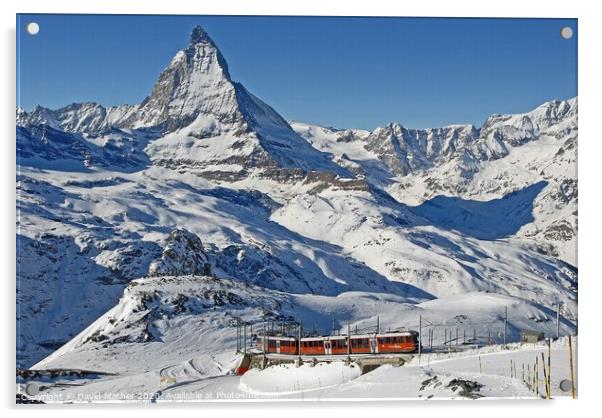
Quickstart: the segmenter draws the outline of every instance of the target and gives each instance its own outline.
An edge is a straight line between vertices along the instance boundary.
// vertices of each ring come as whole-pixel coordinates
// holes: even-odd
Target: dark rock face
[[[444,161],[454,158],[462,159],[467,157],[474,158],[469,151],[470,146],[478,136],[479,132],[474,126],[468,125],[429,129],[409,129],[395,123],[391,123],[385,127],[374,130],[366,139],[366,149],[375,153],[385,166],[390,169],[392,173],[404,176],[417,171],[424,171]]]
[[[457,394],[464,397],[472,399],[477,399],[483,397],[483,395],[476,393],[484,386],[478,382],[462,379],[455,378],[450,381],[446,387],[450,389],[455,392],[460,389]]]

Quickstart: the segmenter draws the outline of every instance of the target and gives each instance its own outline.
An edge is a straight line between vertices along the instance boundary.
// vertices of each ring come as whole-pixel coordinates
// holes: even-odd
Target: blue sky
[[[527,111],[548,100],[570,98],[577,95],[577,19],[491,19],[292,17],[37,15],[18,15],[17,20],[17,105],[30,109],[37,104],[55,108],[74,102],[92,101],[107,105],[141,102],[150,91],[155,80],[177,51],[186,47],[191,28],[200,23],[215,41],[227,60],[232,77],[273,107],[286,118],[329,126],[371,129],[395,120],[409,127],[422,128],[472,122],[479,127],[489,114]],[[31,20],[40,24],[40,32],[35,36],[28,35],[24,28]],[[570,40],[561,39],[560,28],[571,25],[576,35]]]

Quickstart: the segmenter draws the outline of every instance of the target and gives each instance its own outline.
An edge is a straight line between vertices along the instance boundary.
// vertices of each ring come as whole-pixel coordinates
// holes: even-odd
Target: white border
[[[600,191],[602,148],[602,123],[599,115],[602,93],[600,89],[600,54],[596,47],[597,40],[602,39],[602,24],[595,2],[506,0],[499,2],[460,0],[427,0],[411,2],[376,0],[358,2],[339,0],[164,0],[107,0],[103,1],[63,0],[42,1],[26,0],[0,2],[3,29],[2,56],[2,117],[3,135],[0,141],[3,173],[2,185],[4,232],[0,250],[5,273],[2,278],[4,287],[4,315],[6,335],[3,344],[2,393],[5,397],[4,406],[8,413],[54,416],[79,415],[103,416],[111,412],[106,410],[140,412],[149,417],[177,414],[215,414],[227,410],[238,415],[268,417],[272,414],[286,413],[286,417],[329,414],[340,416],[371,416],[375,414],[418,414],[422,416],[472,413],[506,417],[517,407],[530,415],[561,416],[576,416],[594,406],[601,383],[595,374],[599,366],[600,328],[595,315],[599,313],[598,298],[602,296],[600,271],[597,264],[599,241],[602,232],[600,226]],[[490,402],[471,404],[463,402],[437,402],[426,405],[416,402],[340,402],[307,404],[299,408],[300,403],[256,404],[245,403],[193,405],[157,405],[151,408],[131,405],[75,406],[70,408],[62,407],[26,408],[14,406],[14,359],[15,311],[14,306],[15,248],[15,191],[14,187],[15,161],[14,126],[15,92],[15,16],[17,12],[42,13],[198,14],[396,16],[489,17],[567,17],[579,19],[579,175],[580,191],[579,220],[580,316],[579,361],[580,397],[579,401],[561,400],[548,403],[524,401]]]

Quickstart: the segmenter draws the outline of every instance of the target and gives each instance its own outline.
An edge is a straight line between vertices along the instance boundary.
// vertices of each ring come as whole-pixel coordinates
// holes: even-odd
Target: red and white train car
[[[330,355],[347,354],[347,336],[325,336],[323,337],[314,337],[302,338],[300,346],[302,355]]]
[[[401,331],[381,334],[352,335],[349,337],[345,335],[331,336],[305,337],[298,341],[295,337],[273,336],[258,336],[256,342],[256,348],[267,353],[290,354],[297,355],[300,349],[301,355],[330,355],[361,354],[404,353],[417,352],[420,343],[418,331]],[[348,340],[351,344],[348,350]]]
[[[256,340],[256,348],[267,353],[290,354],[298,354],[297,339],[292,337],[274,336],[268,336],[267,339],[263,336],[258,336]]]
[[[418,351],[419,344],[420,344],[418,331],[406,331],[404,332],[398,332],[376,335],[375,339],[376,353],[410,353]]]

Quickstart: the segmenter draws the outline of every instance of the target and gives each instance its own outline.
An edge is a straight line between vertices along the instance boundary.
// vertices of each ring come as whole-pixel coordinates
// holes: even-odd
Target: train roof
[[[378,337],[379,338],[385,337],[408,336],[417,335],[418,332],[411,330],[407,331],[403,331],[391,332],[375,334],[355,334],[350,336],[351,339],[370,338]],[[301,340],[308,341],[322,340],[331,339],[347,339],[348,335],[344,334],[343,335],[327,336],[329,335],[324,336],[302,337]]]
[[[418,335],[418,332],[413,330],[409,330],[405,331],[398,331],[375,334],[374,333],[368,334],[353,334],[349,337],[353,339],[374,338],[374,337],[381,338],[386,337],[409,336]],[[302,337],[301,340],[307,341],[311,341],[342,339],[347,339],[348,337],[346,333],[341,335],[328,335],[320,336]],[[273,340],[280,340],[295,341],[298,339],[293,336],[278,336],[270,335],[266,338]],[[262,335],[258,335],[257,338],[263,338],[267,336]]]
[[[289,340],[296,341],[296,339],[295,337],[285,336],[267,336],[268,339],[281,340]],[[263,338],[266,336],[262,335],[258,335],[257,338]]]

